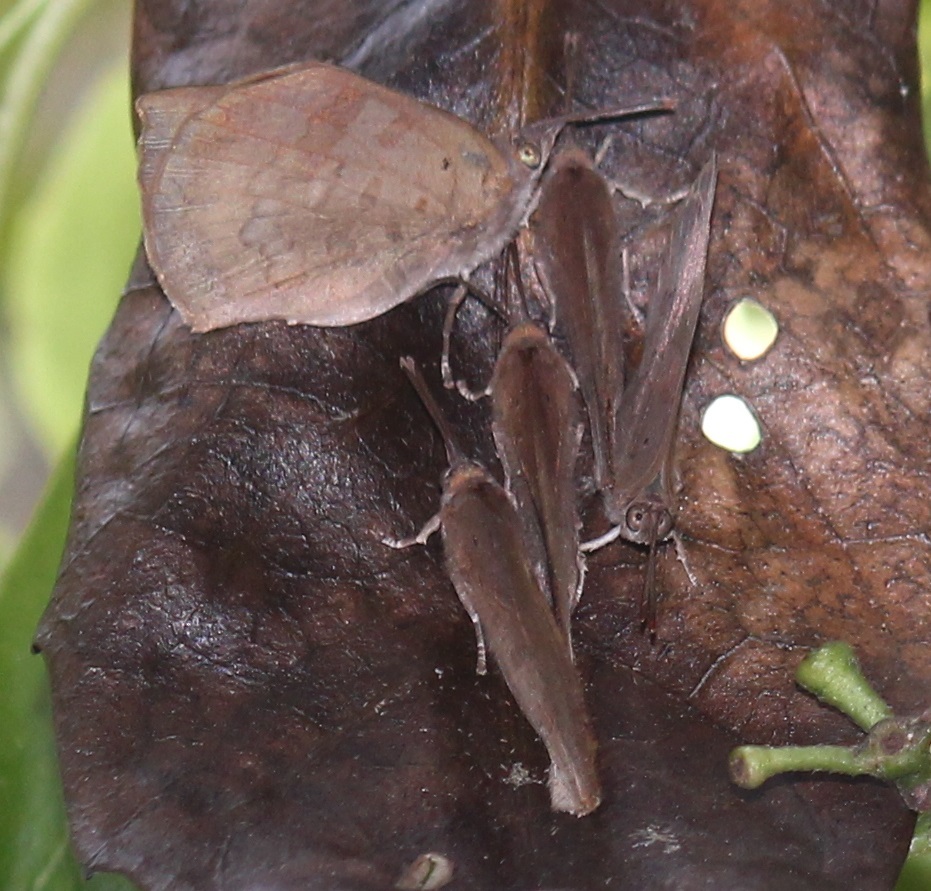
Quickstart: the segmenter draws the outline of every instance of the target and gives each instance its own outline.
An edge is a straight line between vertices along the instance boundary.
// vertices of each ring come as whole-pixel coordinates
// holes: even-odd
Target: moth
[[[584,572],[579,539],[579,524],[575,473],[582,431],[577,378],[568,362],[557,349],[548,331],[529,317],[517,262],[517,249],[515,245],[505,255],[505,265],[514,271],[509,314],[511,324],[497,357],[489,390],[492,406],[492,430],[509,491],[513,494],[525,531],[524,537],[543,587],[547,592],[571,655],[571,615],[580,597]]]
[[[554,307],[556,321],[564,329],[587,409],[593,444],[595,479],[614,529],[595,543],[601,545],[618,536],[649,547],[642,613],[642,624],[655,636],[656,610],[654,579],[656,545],[671,535],[674,523],[673,452],[686,367],[700,311],[716,179],[716,161],[712,157],[674,212],[672,230],[663,257],[657,288],[647,308],[641,362],[628,376],[624,364],[624,331],[626,327],[616,221],[610,187],[581,151],[558,154],[544,183],[531,226],[537,269]]]
[[[596,744],[585,704],[582,684],[546,594],[526,552],[524,524],[514,498],[483,466],[466,458],[414,362],[403,358],[402,365],[443,439],[449,460],[439,512],[414,540],[423,542],[432,531],[441,528],[447,572],[476,630],[479,674],[485,671],[486,650],[496,662],[521,711],[543,741],[551,761],[548,782],[552,809],[583,816],[599,805],[602,795],[596,765]]]
[[[143,95],[135,103],[141,122],[139,175],[145,249],[162,289],[188,325],[199,332],[252,321],[280,319],[296,325],[345,326],[372,319],[442,281],[467,277],[476,267],[500,253],[532,210],[540,177],[559,134],[565,126],[670,108],[670,102],[653,100],[621,109],[563,115],[531,124],[510,137],[493,140],[454,115],[324,62],[306,62],[226,85],[176,88]]]

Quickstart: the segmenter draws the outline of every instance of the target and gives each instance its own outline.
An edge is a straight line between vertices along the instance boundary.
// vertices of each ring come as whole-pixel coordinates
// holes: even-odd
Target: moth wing
[[[491,386],[493,432],[498,452],[525,528],[524,540],[528,553],[543,570],[538,572],[551,596],[559,624],[568,644],[570,640],[570,617],[580,592],[579,527],[575,473],[581,435],[580,410],[575,377],[568,363],[557,350],[548,333],[532,322],[526,322],[509,331],[497,360]]]
[[[447,481],[441,510],[444,548],[448,573],[458,595],[470,614],[478,617],[488,647],[520,709],[545,744],[551,760],[550,787],[552,808],[582,815],[597,807],[602,797],[596,764],[596,745],[585,703],[582,683],[546,597],[524,552],[522,523],[512,498],[486,471],[472,464],[455,471]]]
[[[484,135],[461,119],[329,64],[312,63],[225,87],[191,87],[145,95],[137,103],[142,122],[140,174],[146,251],[161,285],[186,322],[197,332],[266,318],[315,325],[347,325],[374,318],[442,278],[463,274],[502,249],[523,213],[517,193],[522,172]]]
[[[613,454],[616,501],[620,506],[640,494],[660,476],[670,457],[677,423],[686,368],[702,301],[705,269],[716,180],[716,161],[712,157],[675,212],[675,220],[665,253],[656,294],[648,306],[644,338],[643,358],[621,399]]]
[[[587,408],[595,461],[596,484],[601,488],[608,483],[613,425],[624,384],[624,356],[618,345],[626,327],[617,220],[609,187],[585,154],[572,148],[552,158],[549,175],[542,182],[539,202],[531,222],[537,269],[553,307],[557,328],[565,334]]]

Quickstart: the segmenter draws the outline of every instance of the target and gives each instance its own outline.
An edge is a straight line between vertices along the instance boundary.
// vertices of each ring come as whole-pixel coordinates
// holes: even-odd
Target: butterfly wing
[[[225,87],[189,87],[141,96],[137,104],[142,121],[140,174],[146,251],[164,291],[196,332],[267,318],[314,325],[349,325],[379,316],[442,278],[466,273],[501,250],[517,228],[529,197],[529,174],[466,121],[332,65],[311,63]]]

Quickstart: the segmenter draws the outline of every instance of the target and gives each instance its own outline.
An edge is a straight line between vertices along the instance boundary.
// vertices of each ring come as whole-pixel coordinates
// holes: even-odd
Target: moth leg
[[[450,350],[452,331],[458,311],[462,303],[468,295],[468,288],[465,283],[460,283],[454,292],[448,304],[443,326],[442,339],[441,370],[443,384],[446,389],[454,389],[455,383],[452,374],[450,362]]]
[[[606,179],[613,192],[619,192],[624,198],[638,202],[643,210],[653,205],[666,205],[673,204],[683,199],[689,193],[689,189],[684,187],[668,195],[660,197],[646,193],[632,186],[610,179]]]
[[[689,188],[683,188],[669,195],[660,197],[646,193],[630,185],[605,177],[613,193],[617,192],[629,200],[636,201],[644,209],[653,205],[666,205],[676,203],[688,194]],[[598,169],[613,144],[614,138],[613,134],[608,134],[595,152],[594,165]]]
[[[477,651],[476,666],[476,673],[484,676],[487,672],[487,651],[480,619],[477,612],[466,595],[457,589],[457,594],[464,608],[472,621],[475,630]]]
[[[628,308],[632,314],[638,325],[642,328],[644,324],[644,314],[636,305],[633,300],[630,278],[629,249],[625,246],[621,252],[622,290]]]
[[[543,283],[543,278],[539,270],[539,265],[534,258],[531,266],[537,287],[533,289],[540,309],[546,316],[546,325],[550,335],[554,332],[556,325],[556,306],[555,301]]]
[[[621,524],[613,527],[600,536],[580,544],[580,552],[585,553],[590,553],[601,549],[616,540],[621,535]]]
[[[415,535],[398,539],[387,537],[380,539],[381,543],[391,548],[399,550],[408,548],[417,545],[425,545],[432,534],[439,530],[441,523],[441,514],[439,511],[433,515]]]
[[[587,572],[587,563],[581,550],[581,548],[577,554],[578,579],[576,587],[572,597],[569,609],[570,616],[575,609],[580,601],[584,587],[585,579]],[[574,657],[571,636],[571,628],[566,628],[566,635],[569,647],[570,658],[574,661]]]
[[[682,565],[691,585],[694,587],[698,585],[698,580],[691,568],[686,554],[681,536],[673,529],[671,536],[675,549],[677,557]]]
[[[477,290],[467,282],[461,282],[457,287],[449,303],[444,321],[442,336],[441,371],[443,385],[447,389],[456,389],[462,397],[469,401],[477,401],[490,393],[488,386],[481,390],[475,391],[470,388],[463,379],[454,378],[451,366],[450,357],[451,339],[456,317],[461,306],[465,299],[470,293],[477,294]],[[484,305],[489,306],[483,294],[479,299]]]
[[[613,134],[608,134],[602,141],[595,153],[594,158],[594,165],[596,168],[600,167],[607,153],[613,144],[614,138]]]

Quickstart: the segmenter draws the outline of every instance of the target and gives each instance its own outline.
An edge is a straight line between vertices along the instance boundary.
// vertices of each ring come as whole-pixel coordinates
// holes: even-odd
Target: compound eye
[[[517,153],[520,161],[526,166],[531,169],[536,169],[540,164],[542,159],[540,151],[538,147],[531,143],[524,143],[518,147]]]
[[[633,533],[641,533],[645,528],[647,522],[648,514],[646,507],[642,504],[635,504],[629,507],[625,517],[625,522],[629,530]]]
[[[664,541],[669,535],[673,526],[672,514],[661,504],[656,502],[643,501],[633,503],[628,509],[625,515],[625,522],[629,533],[634,539],[646,544],[652,541]]]

